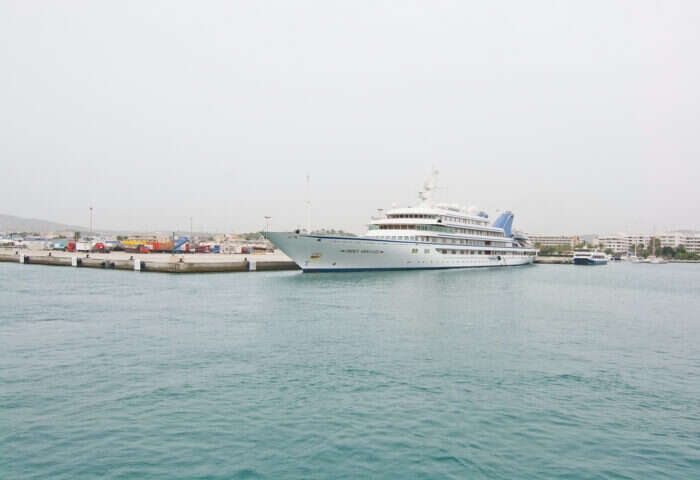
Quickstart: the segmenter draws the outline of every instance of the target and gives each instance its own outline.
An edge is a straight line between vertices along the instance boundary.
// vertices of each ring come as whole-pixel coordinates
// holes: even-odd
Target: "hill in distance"
[[[84,227],[59,223],[45,220],[24,218],[10,215],[0,214],[0,232],[30,232],[43,233],[61,231],[87,231]]]
[[[0,232],[7,233],[32,233],[43,234],[57,232],[80,232],[85,235],[89,230],[87,227],[67,224],[40,219],[33,219],[3,214],[0,214]],[[137,232],[132,230],[104,230],[95,230],[95,234],[106,234],[112,236],[123,235],[127,235]],[[211,232],[193,232],[193,236],[208,236],[214,234]],[[190,236],[190,231],[178,231],[175,236]],[[159,233],[170,234],[171,232],[167,231]]]

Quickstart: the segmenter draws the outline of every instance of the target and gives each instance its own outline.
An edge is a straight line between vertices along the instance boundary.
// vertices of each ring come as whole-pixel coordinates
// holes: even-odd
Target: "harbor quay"
[[[86,268],[94,268],[169,273],[210,273],[299,270],[298,266],[282,252],[259,254],[181,254],[159,253],[140,254],[125,252],[93,253],[80,253],[56,251],[16,249],[0,249],[0,262],[8,262],[24,264]]]
[[[300,270],[299,266],[281,251],[270,252],[262,254],[181,254],[159,253],[141,254],[125,252],[93,253],[82,253],[55,251],[0,248],[0,262],[53,266],[123,270],[166,273],[214,273],[268,271],[289,271]],[[573,265],[573,257],[569,255],[559,255],[557,256],[537,256],[534,263],[549,265]],[[700,263],[694,260],[672,260],[671,263]]]
[[[0,249],[0,262],[40,265],[140,271],[167,273],[215,273],[261,271],[283,271],[300,270],[297,264],[279,250],[273,253],[259,254],[173,254],[166,253],[134,254],[127,252],[88,253],[36,250]],[[572,264],[571,257],[538,257],[535,262],[539,264]]]
[[[548,264],[565,265],[569,265],[573,264],[573,255],[559,256],[540,256],[538,255],[534,263],[539,264]]]

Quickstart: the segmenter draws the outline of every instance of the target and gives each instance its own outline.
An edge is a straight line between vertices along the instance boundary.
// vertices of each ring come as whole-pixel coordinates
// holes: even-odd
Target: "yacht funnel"
[[[506,236],[512,238],[512,231],[511,231],[514,218],[513,213],[509,211],[505,211],[493,222],[492,226],[498,228],[502,228],[504,231]]]

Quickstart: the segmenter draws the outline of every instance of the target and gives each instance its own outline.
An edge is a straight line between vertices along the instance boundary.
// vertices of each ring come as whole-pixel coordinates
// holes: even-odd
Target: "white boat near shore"
[[[417,207],[395,208],[387,211],[385,215],[371,220],[366,235],[359,237],[316,235],[299,231],[291,232],[267,232],[266,237],[301,267],[306,272],[385,270],[432,269],[517,266],[533,263],[537,252],[528,242],[527,237],[512,230],[514,215],[508,211],[501,214],[493,223],[489,222],[488,215],[474,208],[468,209],[452,205],[433,203],[432,196],[436,183],[435,172],[431,181],[425,183],[424,188],[419,195],[421,202]]]
[[[602,252],[595,250],[596,251],[586,250],[580,250],[574,252],[573,260],[573,264],[578,265],[604,265],[608,263],[608,256]]]
[[[655,253],[656,253],[656,242],[654,238],[654,237],[651,238],[652,250],[652,254],[646,258],[643,262],[643,263],[654,264],[664,264],[669,263],[662,257],[657,257]]]
[[[666,264],[669,262],[666,260],[662,257],[652,256],[650,256],[645,259],[642,263],[655,264]]]

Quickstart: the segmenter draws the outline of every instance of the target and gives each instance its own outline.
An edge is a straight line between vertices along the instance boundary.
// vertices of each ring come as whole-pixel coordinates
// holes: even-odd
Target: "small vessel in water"
[[[626,261],[632,263],[641,263],[641,259],[637,256],[637,245],[635,241],[634,249],[634,253],[632,255],[628,252],[620,258],[622,261]]]
[[[651,256],[647,257],[643,263],[654,264],[664,264],[669,263],[662,257],[658,257],[654,255],[655,256]]]
[[[595,250],[594,251],[588,250],[580,250],[574,252],[573,263],[576,265],[604,265],[608,263],[608,258],[606,254],[602,252]]]
[[[664,264],[669,263],[662,257],[657,257],[655,254],[655,249],[656,243],[654,238],[652,237],[651,241],[652,245],[652,254],[645,259],[643,263],[654,264]]]

